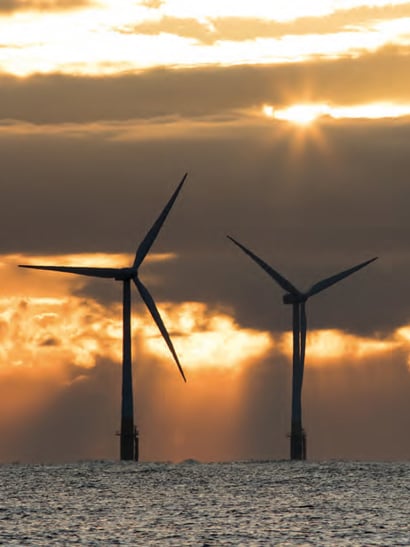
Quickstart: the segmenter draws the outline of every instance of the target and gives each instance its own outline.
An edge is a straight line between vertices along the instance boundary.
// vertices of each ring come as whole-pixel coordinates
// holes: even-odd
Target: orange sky
[[[166,347],[155,327],[140,305],[134,306],[133,327],[137,414],[142,440],[142,458],[180,460],[191,457],[203,460],[285,457],[289,416],[290,388],[291,332],[265,332],[242,327],[236,323],[233,310],[210,308],[203,302],[159,302],[160,310],[171,333],[188,379],[187,386],[180,381]],[[2,460],[20,459],[21,439],[13,439],[18,433],[31,439],[21,458],[30,461],[41,459],[70,460],[79,455],[83,458],[102,457],[113,459],[117,457],[116,439],[113,435],[119,424],[119,387],[121,352],[121,303],[102,304],[91,298],[74,296],[84,280],[52,273],[15,271],[19,255],[2,256],[2,276],[6,289],[0,299],[0,374],[2,389],[0,427],[4,435],[11,436],[11,446],[2,446]],[[332,426],[324,417],[312,419],[309,414],[316,412],[315,395],[326,406],[340,400],[348,419],[353,421],[349,407],[360,394],[360,390],[404,390],[396,375],[406,378],[410,369],[410,327],[402,327],[389,335],[378,338],[348,334],[340,330],[314,330],[309,333],[305,401],[309,402],[307,416],[308,430],[328,429]],[[118,264],[124,257],[99,254],[40,258],[43,263],[72,263],[75,259],[81,263]],[[313,457],[334,456],[329,439],[324,438],[312,449]],[[255,446],[244,442],[243,434],[249,435],[248,427],[260,428],[263,441],[258,439]],[[60,407],[71,394],[77,419],[82,411],[85,423],[75,424],[69,408]],[[47,435],[68,438],[50,449]],[[357,440],[357,456],[370,457],[365,445]],[[355,454],[336,442],[341,458]],[[26,426],[40,433],[35,442],[26,431]],[[395,451],[384,449],[384,458],[395,458]],[[266,416],[257,408],[266,397]],[[380,412],[380,403],[373,399],[373,411]],[[50,420],[55,408],[61,421]],[[325,398],[331,387],[333,395],[328,403]],[[105,419],[92,424],[101,412]],[[366,374],[371,374],[371,380],[366,387]],[[397,369],[398,356],[403,364]],[[248,424],[253,415],[254,425]]]
[[[0,461],[58,461],[118,457],[121,338],[121,286],[107,280],[84,280],[58,274],[18,270],[17,263],[113,266],[128,265],[137,245],[185,171],[189,172],[186,185],[141,274],[158,302],[187,376],[187,386],[181,381],[166,347],[135,294],[133,312],[133,337],[136,415],[141,432],[141,455],[144,460],[287,458],[290,417],[290,311],[282,305],[280,290],[226,240],[227,233],[238,238],[301,287],[373,256],[381,258],[367,270],[308,302],[309,327],[303,406],[310,458],[409,459],[410,412],[409,215],[410,72],[410,2],[321,1],[284,3],[216,1],[186,3],[179,0],[103,0],[10,0],[0,5],[0,162],[2,169],[0,216],[0,431]]]

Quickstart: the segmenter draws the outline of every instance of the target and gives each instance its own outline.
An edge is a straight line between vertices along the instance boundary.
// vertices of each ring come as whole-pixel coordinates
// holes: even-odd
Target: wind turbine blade
[[[338,282],[354,273],[364,267],[376,260],[379,257],[374,257],[374,258],[359,264],[347,270],[343,271],[328,278],[322,280],[315,284],[306,292],[306,296],[309,297],[318,293]]]
[[[270,266],[260,258],[240,243],[230,236],[226,236],[236,245],[240,248],[258,264],[271,277],[286,291],[296,296],[300,296],[301,294],[296,287],[292,284],[279,273]]]
[[[87,267],[80,267],[58,266],[27,265],[19,265],[19,267],[24,268],[43,270],[53,271],[73,274],[96,277],[109,278],[114,278],[118,273],[121,269],[113,268]]]
[[[150,312],[162,335],[169,349],[172,354],[180,372],[185,382],[186,382],[186,378],[173,345],[170,337],[164,324],[154,301],[151,295],[148,290],[138,278],[134,277],[134,281],[137,288],[142,298]]]
[[[187,176],[186,172],[180,183],[168,202],[155,222],[152,226],[139,246],[137,250],[133,266],[134,269],[138,269],[154,242],[174,203],[184,183]]]
[[[300,327],[301,336],[300,341],[300,350],[301,380],[301,384],[303,381],[304,368],[305,356],[306,342],[307,324],[307,320],[305,302],[301,302],[300,305],[301,310]]]

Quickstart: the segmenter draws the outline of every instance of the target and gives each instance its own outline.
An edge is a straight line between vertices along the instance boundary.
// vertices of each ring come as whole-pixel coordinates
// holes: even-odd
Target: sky
[[[133,365],[136,420],[139,428],[142,461],[285,459],[289,457],[291,374],[291,310],[282,304],[282,290],[225,237],[230,234],[259,255],[302,290],[321,279],[378,255],[378,261],[308,301],[308,333],[303,398],[303,413],[310,459],[406,460],[410,455],[410,269],[408,204],[410,200],[410,2],[343,0],[308,2],[144,0],[4,0],[0,2],[0,404],[0,462],[54,462],[119,458],[121,347],[121,283],[16,268],[18,264],[129,266],[136,248],[186,171],[187,180],[140,274],[152,293],[170,332],[188,380],[184,385],[159,333],[135,292],[133,300]]]

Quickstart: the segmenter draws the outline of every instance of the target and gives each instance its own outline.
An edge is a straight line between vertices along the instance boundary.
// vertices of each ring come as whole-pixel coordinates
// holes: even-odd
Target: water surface
[[[190,461],[177,464],[118,462],[88,462],[65,465],[27,465],[13,464],[0,466],[0,545],[105,545],[222,546],[226,545],[285,546],[297,545],[334,546],[410,546],[410,463],[313,462],[244,462],[203,464]]]

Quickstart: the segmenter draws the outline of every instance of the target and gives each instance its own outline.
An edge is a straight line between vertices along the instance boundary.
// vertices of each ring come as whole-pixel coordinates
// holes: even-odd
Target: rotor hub
[[[115,276],[115,280],[125,281],[126,280],[131,279],[135,277],[136,273],[135,269],[128,267],[124,268],[119,269],[117,275]]]

